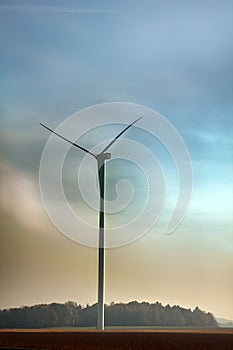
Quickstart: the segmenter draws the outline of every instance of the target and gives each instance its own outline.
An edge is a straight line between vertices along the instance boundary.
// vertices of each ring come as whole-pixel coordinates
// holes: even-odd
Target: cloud
[[[0,185],[0,210],[6,211],[12,215],[24,225],[32,229],[39,231],[44,230],[47,224],[46,217],[42,205],[37,186],[34,180],[26,173],[19,169],[4,161],[0,161],[0,176],[1,180]]]
[[[202,141],[208,144],[212,145],[213,143],[216,144],[220,144],[224,143],[226,145],[232,146],[233,141],[231,137],[228,137],[228,129],[224,130],[224,133],[218,130],[212,130],[210,126],[208,124],[208,130],[205,129],[207,128],[197,129],[199,128],[194,129],[186,130],[186,133],[190,136],[194,138],[198,141]]]
[[[0,5],[0,10],[13,11],[32,12],[39,12],[68,13],[75,13],[79,14],[86,13],[96,13],[94,14],[101,13],[111,13],[115,12],[115,11],[107,9],[84,9],[66,8],[62,7],[44,6],[41,7],[37,6],[17,6],[11,5],[13,6],[7,5]]]

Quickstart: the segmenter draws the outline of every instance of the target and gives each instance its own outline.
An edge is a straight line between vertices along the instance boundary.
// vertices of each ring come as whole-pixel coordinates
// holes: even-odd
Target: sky
[[[107,303],[133,300],[155,302],[192,308],[197,306],[218,316],[233,320],[233,229],[232,199],[233,190],[232,145],[233,79],[233,24],[232,20],[233,2],[225,0],[186,1],[182,0],[111,1],[31,0],[0,0],[0,60],[1,74],[0,81],[1,95],[0,118],[0,213],[1,221],[0,270],[0,308],[72,300],[84,305],[95,303],[97,299],[97,250],[76,243],[61,234],[49,219],[43,206],[39,188],[39,170],[41,156],[49,135],[38,123],[42,122],[54,128],[71,115],[85,108],[102,103],[117,102],[129,102],[155,110],[165,117],[180,133],[190,154],[193,170],[193,193],[187,213],[183,221],[172,235],[164,234],[164,225],[172,203],[172,196],[177,184],[174,178],[174,167],[161,147],[159,159],[166,175],[168,192],[164,215],[148,233],[132,244],[106,251],[106,288],[105,299]],[[67,195],[80,192],[72,190],[72,172],[68,167],[64,169]],[[150,142],[148,138],[132,129],[127,135],[131,138]],[[66,164],[82,161],[82,156],[71,152]],[[93,136],[82,139],[86,147],[94,145]],[[109,167],[108,182],[114,183],[116,174]],[[86,206],[77,198],[79,204],[86,214]],[[111,132],[118,132],[119,126],[115,125]],[[155,155],[158,149],[152,145],[151,150]],[[131,167],[129,179],[135,178]],[[121,176],[122,164],[117,175]],[[139,190],[136,201],[140,201]],[[114,191],[108,194],[110,199]]]

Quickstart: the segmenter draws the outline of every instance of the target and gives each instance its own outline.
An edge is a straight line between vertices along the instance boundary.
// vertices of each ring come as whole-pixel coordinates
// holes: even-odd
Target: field
[[[42,349],[50,350],[54,349],[61,350],[81,350],[85,349],[97,350],[104,349],[108,350],[113,349],[121,350],[124,349],[137,350],[141,349],[156,350],[231,350],[233,349],[233,329],[201,330],[107,330],[103,331],[87,330],[75,330],[71,331],[63,330],[51,330],[0,330],[0,348],[17,348]]]

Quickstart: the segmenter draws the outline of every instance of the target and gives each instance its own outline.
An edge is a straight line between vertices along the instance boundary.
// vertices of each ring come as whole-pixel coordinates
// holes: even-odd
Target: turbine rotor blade
[[[96,155],[88,150],[71,141],[63,136],[57,133],[53,130],[41,123],[38,123],[42,126],[48,130],[64,140],[76,147],[91,155],[95,158],[96,158]]]
[[[138,118],[133,122],[130,124],[117,135],[104,149],[101,153],[101,154],[103,153],[112,146],[113,143],[124,133],[133,125],[141,119],[143,118],[141,117]]]

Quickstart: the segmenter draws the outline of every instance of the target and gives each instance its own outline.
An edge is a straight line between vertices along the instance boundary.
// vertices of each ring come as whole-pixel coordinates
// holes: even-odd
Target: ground
[[[88,349],[92,350],[101,349],[107,350],[114,349],[120,350],[124,349],[137,350],[141,349],[152,350],[214,350],[233,350],[233,329],[197,330],[107,330],[103,331],[87,330],[55,330],[45,329],[43,330],[0,330],[0,346],[3,348],[22,348],[54,350],[84,350]]]

